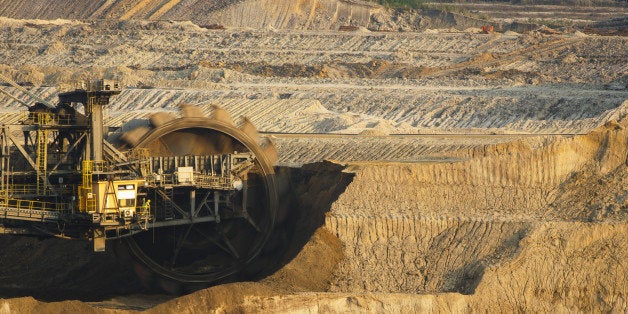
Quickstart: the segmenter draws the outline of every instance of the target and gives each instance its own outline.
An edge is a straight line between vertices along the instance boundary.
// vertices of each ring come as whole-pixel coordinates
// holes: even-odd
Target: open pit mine
[[[625,5],[610,3],[585,7],[535,6],[499,5],[482,14],[482,4],[468,4],[468,14],[431,8],[400,10],[358,0],[132,1],[0,1],[0,314],[46,312],[123,313],[292,312],[627,312],[628,302],[628,48]],[[547,22],[547,13],[560,12],[561,27]]]

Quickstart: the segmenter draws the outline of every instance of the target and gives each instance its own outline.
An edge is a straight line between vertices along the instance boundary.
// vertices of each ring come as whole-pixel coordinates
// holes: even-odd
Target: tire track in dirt
[[[527,47],[518,50],[510,51],[507,54],[498,56],[495,60],[483,61],[479,61],[473,60],[453,65],[442,70],[437,70],[425,76],[430,77],[436,77],[440,76],[451,75],[464,69],[473,67],[482,69],[483,68],[501,66],[529,58],[536,59],[537,55],[542,55],[550,52],[559,50],[575,44],[580,41],[582,41],[582,38],[561,38],[553,41]]]

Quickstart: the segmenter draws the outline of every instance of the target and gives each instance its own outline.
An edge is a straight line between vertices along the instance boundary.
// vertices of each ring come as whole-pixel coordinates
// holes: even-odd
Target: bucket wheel
[[[218,195],[216,190],[191,187],[171,192],[172,203],[181,208],[198,208],[197,213],[199,217],[215,215],[217,219],[202,222],[160,227],[128,237],[125,241],[131,253],[141,264],[139,272],[178,283],[213,283],[226,279],[239,272],[252,263],[263,247],[273,229],[276,214],[277,200],[273,166],[278,157],[270,140],[261,140],[255,128],[246,117],[238,128],[225,110],[215,106],[209,117],[205,116],[200,108],[189,105],[181,105],[181,117],[164,111],[150,116],[148,125],[137,126],[121,134],[122,148],[131,149],[141,148],[152,157],[195,156],[246,153],[251,156],[248,171],[239,183],[245,186]],[[159,202],[159,195],[166,192],[148,190],[145,196],[155,203]],[[202,205],[209,198],[220,198],[220,206],[208,202]],[[174,211],[174,216],[186,215],[181,212]],[[191,200],[190,193],[196,197]]]

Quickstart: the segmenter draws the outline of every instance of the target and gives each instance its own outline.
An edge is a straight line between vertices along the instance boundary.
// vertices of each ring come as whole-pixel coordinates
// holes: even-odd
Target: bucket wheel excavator
[[[111,97],[121,92],[116,81],[98,80],[73,87],[59,94],[59,102],[55,106],[37,97],[36,104],[29,107],[18,125],[2,125],[1,142],[0,222],[5,230],[35,232],[65,238],[87,238],[93,241],[95,251],[104,251],[109,243],[124,244],[146,270],[170,281],[181,283],[213,283],[236,274],[253,263],[272,232],[276,215],[277,199],[273,167],[277,159],[277,154],[270,140],[261,138],[252,123],[245,117],[237,126],[224,109],[214,106],[207,115],[198,107],[183,104],[173,111],[156,113],[144,120],[134,120],[119,128],[104,127],[103,113]],[[24,89],[12,82],[16,88]]]

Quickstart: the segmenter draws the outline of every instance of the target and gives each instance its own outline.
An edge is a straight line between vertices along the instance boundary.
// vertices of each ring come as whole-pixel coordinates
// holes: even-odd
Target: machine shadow
[[[68,300],[99,301],[122,295],[150,293],[151,289],[145,288],[135,274],[132,264],[125,259],[121,259],[111,250],[100,253],[93,252],[93,244],[85,240],[73,240],[23,235],[1,234],[0,239],[0,298],[30,297],[47,302]]]
[[[128,256],[115,249],[116,245],[108,246],[106,253],[94,253],[90,242],[37,236],[0,234],[0,298],[29,297],[44,301],[80,300],[85,301],[102,301],[116,296],[140,294],[161,294],[165,291],[176,294],[187,293],[207,287],[209,285],[192,285],[171,290],[156,281],[149,285],[138,275],[137,264]],[[353,174],[344,172],[344,166],[329,162],[320,162],[306,165],[300,168],[276,167],[276,176],[279,204],[277,218],[274,230],[264,248],[257,259],[241,273],[211,285],[230,282],[259,280],[272,274],[292,260],[308,242],[317,229],[325,223],[325,215],[330,209],[332,204],[353,180]]]
[[[276,167],[276,174],[279,202],[278,215],[274,230],[256,262],[247,268],[237,280],[259,280],[272,274],[287,264],[298,255],[314,234],[318,228],[325,224],[325,216],[333,204],[353,180],[354,174],[343,172],[345,166],[330,162],[324,161],[305,165],[300,168]]]

